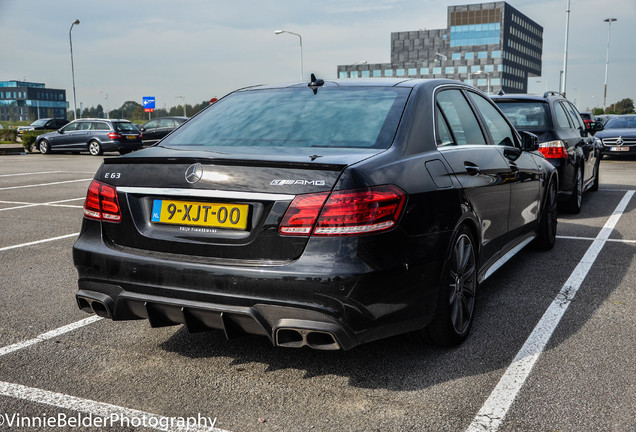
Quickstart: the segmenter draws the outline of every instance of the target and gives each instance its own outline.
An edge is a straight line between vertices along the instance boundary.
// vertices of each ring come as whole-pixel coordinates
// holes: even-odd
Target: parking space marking
[[[557,236],[558,239],[577,240],[589,241],[593,241],[596,239],[594,238],[589,237],[567,236]],[[636,243],[636,240],[620,239],[606,239],[607,242],[625,243],[629,244],[634,243]]]
[[[102,319],[101,317],[95,315],[84,319],[50,331],[39,335],[32,339],[27,340],[3,347],[0,347],[0,357],[19,350],[56,337],[63,334],[70,332],[98,321]]]
[[[79,235],[79,233],[72,233],[74,234],[69,234],[61,236],[40,240],[35,241],[21,244],[9,246],[0,248],[0,252],[30,246],[39,244],[68,238]]]
[[[115,418],[135,420],[144,419],[144,429],[150,429],[174,432],[188,431],[201,432],[230,432],[215,427],[205,426],[198,424],[179,424],[176,419],[110,404],[81,398],[17,384],[0,381],[0,396],[5,396],[21,400],[25,400],[58,408],[83,413],[91,416],[109,419]],[[216,418],[205,417],[213,426],[216,422]],[[119,426],[120,422],[118,421],[110,425],[114,427]]]
[[[566,282],[516,356],[468,428],[466,432],[494,432],[498,430],[510,408],[552,335],[595,261],[633,196],[635,191],[631,190],[626,193]]]
[[[3,211],[20,209],[39,206],[65,207],[66,208],[83,208],[83,206],[77,205],[62,204],[65,203],[74,201],[85,200],[85,196],[80,198],[76,198],[56,201],[44,203],[32,203],[26,202],[8,201],[4,201],[0,200],[0,204],[14,204],[17,206],[5,208],[1,208],[0,211]]]
[[[85,179],[72,180],[46,183],[36,184],[5,187],[0,187],[0,191],[3,190],[8,190],[25,188],[36,187],[56,185],[70,183],[79,182],[83,182],[93,180],[93,178],[87,178]]]
[[[44,171],[42,172],[31,172],[33,173],[27,172],[22,173],[8,174],[0,175],[0,177],[8,177],[21,176],[30,175],[51,174],[60,173],[64,173],[67,171]]]

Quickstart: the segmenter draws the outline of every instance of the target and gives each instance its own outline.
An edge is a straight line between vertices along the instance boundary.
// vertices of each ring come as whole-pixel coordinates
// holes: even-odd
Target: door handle
[[[464,167],[468,174],[472,176],[476,175],[480,173],[480,169],[479,166],[476,165],[469,162],[464,162]]]

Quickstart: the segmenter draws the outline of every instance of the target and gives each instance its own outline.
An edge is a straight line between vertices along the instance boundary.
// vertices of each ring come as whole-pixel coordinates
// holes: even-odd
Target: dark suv
[[[37,130],[55,130],[60,128],[67,124],[69,121],[63,118],[42,118],[35,121],[28,126],[18,127],[18,134],[22,134],[24,131]]]
[[[127,120],[115,119],[79,119],[71,122],[57,131],[44,134],[36,137],[36,145],[40,152],[44,154],[56,151],[66,151],[77,152],[86,151],[95,156],[101,155],[105,151],[118,151],[121,155],[142,148],[140,132],[136,125]]]
[[[575,106],[561,94],[556,92],[547,92],[542,96],[512,94],[508,95],[492,96],[492,99],[506,115],[519,131],[526,131],[536,134],[539,138],[540,146],[539,150],[559,171],[559,202],[567,211],[578,213],[581,207],[583,190],[597,190],[599,183],[599,166],[602,155],[603,146],[600,140],[594,138],[593,133],[604,128],[601,124],[594,122],[585,124]]]

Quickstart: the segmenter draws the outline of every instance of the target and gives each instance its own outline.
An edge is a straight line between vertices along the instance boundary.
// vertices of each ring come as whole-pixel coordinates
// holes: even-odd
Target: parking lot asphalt
[[[523,250],[480,286],[475,322],[469,339],[459,347],[448,349],[417,345],[404,335],[364,345],[349,351],[330,352],[275,348],[266,338],[250,337],[227,341],[221,332],[190,334],[182,326],[153,329],[144,321],[113,322],[79,312],[73,296],[78,286],[70,252],[81,225],[83,201],[88,184],[102,159],[89,156],[32,154],[0,157],[0,261],[3,267],[0,288],[0,430],[64,430],[101,431],[200,430],[259,431],[636,431],[636,390],[636,198],[636,160],[603,159],[600,191],[586,193],[580,215],[560,214],[557,243],[551,252]]]

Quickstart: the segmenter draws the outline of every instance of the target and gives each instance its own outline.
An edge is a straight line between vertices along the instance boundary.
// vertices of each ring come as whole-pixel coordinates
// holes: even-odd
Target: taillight
[[[123,136],[121,134],[113,132],[111,132],[106,135],[111,139],[115,140],[116,139],[118,140],[123,138]]]
[[[284,216],[279,229],[279,233],[284,235],[323,236],[334,236],[362,234],[382,231],[390,229],[396,225],[406,200],[406,195],[401,189],[391,185],[385,185],[371,188],[312,194],[300,195],[294,199]]]
[[[117,191],[115,187],[93,180],[89,186],[84,206],[84,214],[86,218],[111,222],[121,222],[121,213],[117,197]]]
[[[539,144],[539,151],[547,158],[568,158],[567,149],[564,142],[560,140],[545,142]]]

